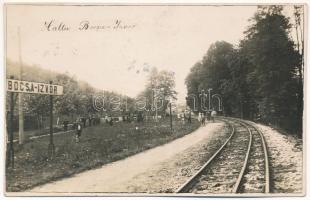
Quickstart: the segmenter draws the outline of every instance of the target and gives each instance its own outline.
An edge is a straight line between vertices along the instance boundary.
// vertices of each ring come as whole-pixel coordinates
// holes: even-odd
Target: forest
[[[172,72],[164,70],[159,71],[156,67],[151,68],[147,74],[147,81],[142,92],[135,97],[130,97],[126,95],[111,91],[96,88],[84,81],[78,80],[76,76],[69,73],[61,73],[50,70],[44,69],[40,66],[23,64],[22,71],[22,80],[44,83],[48,83],[53,80],[53,84],[64,86],[64,91],[63,95],[54,97],[54,108],[53,112],[55,116],[54,125],[62,125],[63,121],[75,122],[80,117],[86,118],[90,117],[95,118],[108,116],[117,117],[127,115],[133,115],[142,112],[146,115],[154,116],[157,110],[159,114],[163,115],[167,109],[168,103],[168,99],[176,100],[175,82],[175,78]],[[29,94],[25,93],[22,97],[25,125],[25,130],[42,129],[49,126],[49,95],[35,94]],[[7,60],[7,78],[20,79],[20,75],[21,71],[20,64]],[[18,131],[18,93],[14,93],[14,121],[13,123],[14,131]],[[10,95],[6,95],[6,107],[8,112],[10,101]],[[96,100],[96,105],[94,104]]]
[[[303,106],[303,62],[304,46],[303,23],[303,11],[301,6],[294,6],[294,15],[290,18],[285,16],[283,6],[259,6],[256,13],[249,21],[249,25],[244,32],[244,37],[237,46],[224,41],[217,41],[211,45],[204,57],[193,66],[185,81],[189,95],[194,95],[198,96],[202,90],[206,90],[211,87],[214,92],[220,94],[222,98],[224,111],[224,115],[243,118],[260,122],[275,127],[292,134],[302,136]],[[192,100],[186,103],[192,108],[194,107]],[[198,104],[203,103],[198,98]]]
[[[59,125],[65,120],[72,122],[79,117],[97,117],[99,114],[110,115],[116,114],[111,112],[113,106],[106,101],[104,107],[106,112],[102,113],[97,111],[93,105],[93,98],[97,96],[105,96],[105,99],[113,98],[126,99],[129,111],[131,111],[133,107],[133,98],[122,95],[116,92],[103,90],[96,88],[85,82],[77,79],[77,77],[67,72],[65,73],[60,73],[45,69],[35,65],[30,66],[23,64],[22,79],[24,80],[43,83],[47,83],[52,80],[54,84],[62,85],[64,88],[64,94],[60,96],[55,96],[54,101],[54,108],[53,112],[55,115],[55,119],[59,118]],[[36,129],[40,129],[48,126],[49,120],[49,95],[33,94],[27,94],[23,94],[23,107],[25,119],[25,130]],[[14,79],[19,79],[20,71],[20,65],[9,60],[7,60],[7,78],[14,77]],[[14,93],[15,103],[14,101],[15,108],[14,115],[14,130],[18,130],[18,93]],[[10,95],[6,96],[7,109],[9,109],[9,99]],[[58,123],[56,119],[54,123]]]

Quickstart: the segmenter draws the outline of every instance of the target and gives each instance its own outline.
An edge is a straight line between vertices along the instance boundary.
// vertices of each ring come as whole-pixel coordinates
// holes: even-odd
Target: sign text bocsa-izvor
[[[40,94],[57,95],[62,95],[63,93],[63,86],[56,85],[52,84],[41,83],[25,81],[15,80],[11,79],[7,79],[7,91],[11,92],[28,93]]]

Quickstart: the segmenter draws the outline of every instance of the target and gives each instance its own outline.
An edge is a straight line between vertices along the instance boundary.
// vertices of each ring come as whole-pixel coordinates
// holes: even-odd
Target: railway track
[[[270,193],[269,174],[269,167],[267,149],[265,141],[262,133],[249,123],[240,120],[229,118],[225,118],[221,120],[229,124],[231,133],[227,140],[224,143],[205,164],[176,191],[178,193],[214,193],[221,193],[219,194],[228,193]]]

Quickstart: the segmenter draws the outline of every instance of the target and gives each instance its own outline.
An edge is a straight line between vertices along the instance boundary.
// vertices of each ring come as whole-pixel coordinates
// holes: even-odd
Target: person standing
[[[81,123],[78,122],[77,124],[76,139],[76,143],[79,143],[82,131],[82,127]]]
[[[191,111],[189,111],[188,122],[189,123],[191,123],[192,122],[191,117]]]
[[[82,124],[83,122],[83,127],[86,127],[86,118],[84,117],[82,119],[81,117]]]
[[[65,120],[63,121],[64,131],[68,131],[68,127],[69,121],[67,120]]]
[[[112,126],[113,126],[113,117],[111,116],[109,116],[109,125]]]
[[[201,122],[201,113],[199,111],[198,116],[198,120],[200,124]]]
[[[89,124],[89,126],[92,126],[92,116],[90,114],[88,118]]]
[[[205,123],[206,117],[204,113],[201,114],[201,118],[202,124],[201,122],[202,126],[205,126]]]
[[[217,112],[213,109],[211,113],[211,117],[213,122],[215,122],[215,118],[217,114]]]
[[[208,115],[206,117],[209,122],[211,119],[211,112],[209,111],[208,110],[206,115]]]
[[[185,112],[182,112],[182,113],[181,117],[183,126],[185,123],[185,119],[186,115],[185,117]]]

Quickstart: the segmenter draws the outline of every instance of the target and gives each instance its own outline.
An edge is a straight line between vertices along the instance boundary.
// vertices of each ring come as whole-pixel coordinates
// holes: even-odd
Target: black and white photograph
[[[263,197],[280,196],[302,196],[306,195],[305,126],[305,98],[307,34],[307,3],[261,3],[248,4],[202,4],[172,4],[166,3],[146,4],[24,3],[4,3],[4,89],[3,135],[4,196],[119,196]]]

